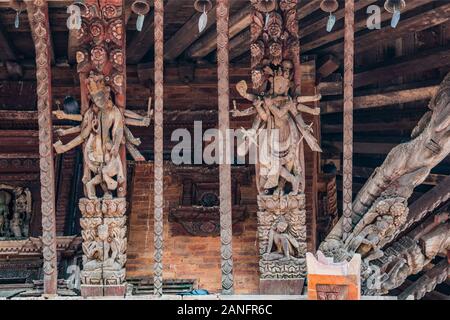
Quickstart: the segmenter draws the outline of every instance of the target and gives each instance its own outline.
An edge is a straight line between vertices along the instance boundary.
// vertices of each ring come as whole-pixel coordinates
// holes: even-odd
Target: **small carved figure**
[[[10,193],[6,191],[1,190],[0,193],[0,236],[6,236],[6,230],[8,227],[7,220],[8,222],[9,211],[9,207],[12,197]]]
[[[286,260],[290,260],[291,258],[295,258],[299,250],[299,244],[297,240],[289,232],[289,225],[286,220],[282,215],[273,226],[270,231],[267,250],[263,257],[266,260],[277,260],[281,259]],[[275,251],[272,252],[273,247],[275,247]]]
[[[0,237],[20,239],[18,238],[29,237],[29,226],[31,218],[31,193],[29,189],[20,187],[12,186],[4,184],[0,184]]]

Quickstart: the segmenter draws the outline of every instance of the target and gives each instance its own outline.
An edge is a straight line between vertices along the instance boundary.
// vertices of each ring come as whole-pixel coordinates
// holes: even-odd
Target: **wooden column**
[[[345,23],[344,46],[344,109],[343,113],[344,117],[343,122],[344,129],[343,136],[343,217],[343,240],[345,240],[352,229],[352,223],[351,219],[352,213],[352,180],[353,158],[353,98],[354,44],[354,0],[345,0]]]
[[[164,0],[154,0],[154,23],[155,27],[154,31],[155,49],[155,96],[154,151],[154,295],[162,295],[163,275],[163,209],[164,205],[163,190],[163,97],[163,91],[164,35],[163,29],[164,23]]]
[[[222,291],[222,294],[234,294],[233,281],[232,237],[231,170],[228,158],[227,129],[229,129],[229,29],[229,0],[217,0],[216,14],[217,22],[217,58],[218,64],[218,97],[219,119],[219,130],[222,141],[219,145],[221,154],[219,167],[220,187],[220,226],[221,248]]]
[[[30,25],[35,46],[36,56],[37,100],[39,133],[40,176],[41,188],[42,235],[43,249],[44,295],[57,295],[57,265],[56,242],[55,209],[55,179],[53,149],[52,124],[52,119],[51,115],[52,107],[51,76],[51,45],[47,2],[43,0],[36,0],[32,1],[27,1],[27,8]]]

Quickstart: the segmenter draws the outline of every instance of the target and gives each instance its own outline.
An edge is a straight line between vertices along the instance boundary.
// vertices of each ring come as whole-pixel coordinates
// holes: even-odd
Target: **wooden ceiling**
[[[391,14],[381,10],[382,29],[378,30],[367,30],[367,6],[374,4],[383,6],[385,0],[355,0],[355,52],[354,173],[354,193],[358,192],[373,170],[383,162],[387,153],[396,145],[409,140],[410,132],[427,109],[428,102],[444,75],[450,71],[450,0],[406,0],[407,6],[396,29],[390,27]],[[216,49],[215,9],[209,13],[207,29],[200,35],[197,29],[199,15],[193,7],[194,0],[166,0],[165,19],[165,124],[172,127],[192,125],[194,120],[203,120],[210,126],[217,125],[217,80],[215,59]],[[0,117],[0,158],[37,157],[37,128],[34,48],[26,12],[20,13],[20,28],[14,28],[15,11],[9,7],[9,0],[0,0]],[[330,34],[325,29],[327,14],[319,9],[320,0],[302,0],[299,4],[301,47],[302,55],[316,60],[318,85],[323,97],[321,104],[321,142],[324,150],[322,162],[341,159],[342,145],[342,98],[344,1],[340,0],[339,10],[335,12],[337,23]],[[136,31],[136,17],[130,10],[131,1],[126,1],[128,14],[127,33],[127,108],[145,111],[148,97],[153,94],[153,11],[146,17],[142,33]],[[67,95],[79,97],[78,80],[73,61],[75,46],[66,24],[67,16],[66,7],[74,1],[49,0],[54,57],[53,80],[54,108]],[[249,0],[231,0],[230,35],[231,85],[249,77],[249,35],[250,13]],[[416,188],[411,203],[450,175],[450,159],[448,158],[435,168],[424,184]],[[152,128],[138,130],[135,134],[143,138],[144,153],[150,154],[153,149]],[[245,126],[251,123],[250,119],[239,122],[232,120],[234,126]],[[448,281],[442,290],[431,293],[437,295],[448,294]],[[232,88],[231,97],[243,105],[236,91]],[[337,184],[341,189],[342,182],[339,175]],[[59,126],[65,123],[55,122]]]

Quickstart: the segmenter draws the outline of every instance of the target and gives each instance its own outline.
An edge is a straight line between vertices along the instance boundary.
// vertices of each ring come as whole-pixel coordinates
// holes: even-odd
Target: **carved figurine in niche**
[[[274,72],[270,67],[266,67],[264,71],[267,76],[270,95],[257,95],[248,93],[247,83],[243,80],[237,84],[237,89],[241,96],[252,102],[253,106],[241,112],[235,108],[231,111],[233,116],[237,117],[257,114],[250,132],[259,138],[259,150],[258,157],[259,171],[258,188],[261,193],[269,194],[272,190],[274,195],[284,195],[286,182],[290,183],[290,194],[295,195],[303,191],[305,174],[303,170],[304,164],[301,163],[303,152],[301,143],[304,138],[313,151],[321,152],[321,149],[313,135],[311,126],[306,125],[300,112],[305,112],[316,115],[321,111],[317,108],[311,108],[303,104],[307,102],[320,101],[320,95],[298,97],[294,102],[289,94],[292,84],[292,72],[293,66],[290,60],[286,60]],[[244,155],[248,152],[249,145],[245,144],[238,147],[239,154]]]
[[[291,233],[290,235],[289,225],[284,216],[280,216],[274,224],[271,229],[269,233],[268,245],[267,250],[263,257],[266,260],[272,261],[273,260],[289,260],[296,257],[299,251],[299,243]],[[272,251],[274,247],[276,251]]]
[[[135,147],[140,144],[140,140],[135,138],[125,124],[149,126],[151,112],[150,108],[151,100],[149,100],[149,113],[147,118],[130,111],[123,112],[112,102],[110,87],[105,85],[103,76],[92,73],[86,81],[90,99],[93,103],[83,116],[79,115],[68,115],[60,111],[53,112],[60,119],[68,119],[82,122],[80,126],[56,132],[61,136],[75,133],[80,133],[76,138],[64,145],[60,140],[53,145],[57,153],[63,153],[85,142],[83,151],[85,164],[83,179],[86,189],[86,196],[90,199],[97,199],[95,187],[100,185],[104,193],[104,199],[112,198],[112,191],[116,190],[119,183],[124,182],[123,164],[119,154],[119,147],[125,143],[130,154],[138,161],[144,158]]]
[[[0,184],[0,237],[11,238],[25,238],[29,236],[29,226],[31,219],[31,191],[27,188],[17,187],[4,184]]]
[[[9,192],[1,190],[0,193],[0,236],[5,236],[6,234],[6,230],[9,228],[8,219],[10,212],[9,208],[12,198],[11,194]]]

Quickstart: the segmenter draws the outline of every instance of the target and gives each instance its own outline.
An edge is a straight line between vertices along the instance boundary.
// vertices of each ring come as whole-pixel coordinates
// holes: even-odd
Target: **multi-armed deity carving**
[[[449,248],[449,225],[448,221],[419,238],[412,239],[407,236],[400,239],[391,246],[385,249],[400,233],[417,221],[414,217],[409,215],[408,200],[414,189],[424,181],[432,169],[450,153],[450,73],[443,81],[438,91],[429,104],[430,111],[425,114],[411,134],[413,140],[393,148],[382,165],[377,168],[358,194],[353,203],[352,230],[347,238],[343,240],[342,218],[321,245],[321,250],[338,261],[349,260],[356,252],[363,256],[362,272],[363,280],[363,288],[367,294],[377,294],[384,293],[401,285],[409,275],[414,274],[422,270],[424,266],[440,253],[445,253]],[[392,253],[392,246],[404,248]]]
[[[237,84],[237,90],[242,97],[252,103],[251,108],[241,111],[235,107],[231,112],[236,117],[255,115],[252,128],[246,133],[254,137],[250,140],[258,142],[257,161],[256,166],[259,210],[258,214],[260,241],[265,246],[260,248],[260,270],[263,278],[277,277],[300,278],[305,272],[304,255],[305,229],[305,212],[304,193],[305,185],[304,140],[313,151],[322,152],[313,134],[312,125],[306,124],[302,116],[303,112],[315,115],[320,114],[320,109],[307,106],[304,103],[320,101],[320,95],[310,96],[301,96],[301,87],[300,49],[297,10],[297,0],[251,0],[254,8],[251,27],[251,63],[252,93],[250,93],[246,82],[242,81]],[[243,144],[238,147],[238,153],[245,155],[249,150],[251,144]],[[301,269],[299,265],[299,257],[303,260]],[[272,248],[276,248],[275,252],[271,252]]]
[[[77,38],[80,48],[76,55],[81,88],[81,114],[68,114],[62,111],[54,111],[57,118],[80,122],[80,125],[64,130],[57,130],[57,134],[61,137],[73,134],[79,134],[64,145],[60,140],[53,144],[57,153],[63,153],[82,144],[84,163],[83,181],[86,198],[81,199],[79,205],[82,216],[81,220],[83,243],[83,269],[81,276],[83,285],[122,285],[125,279],[126,246],[127,242],[126,235],[126,149],[137,162],[145,160],[136,147],[140,145],[140,140],[134,137],[127,126],[148,126],[152,112],[150,98],[146,117],[125,109],[125,74],[126,70],[124,48],[125,43],[123,1],[110,0],[108,1],[87,1],[82,11],[83,19],[81,29],[77,31]]]
[[[27,188],[13,186],[4,184],[0,184],[0,238],[11,239],[16,239],[27,238],[29,235],[29,229],[32,211],[31,194],[30,190]]]

